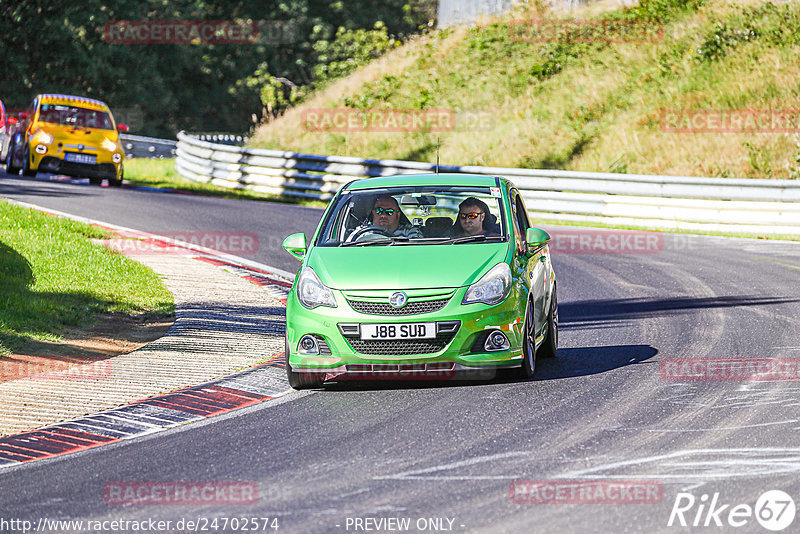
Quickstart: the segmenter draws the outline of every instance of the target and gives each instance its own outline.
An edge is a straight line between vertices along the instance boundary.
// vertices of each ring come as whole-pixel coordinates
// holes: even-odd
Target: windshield
[[[485,243],[507,240],[506,226],[499,187],[490,187],[417,186],[348,191],[339,196],[328,215],[317,242],[317,246],[358,246],[403,244],[421,245],[451,243]]]
[[[74,106],[55,104],[42,104],[39,114],[39,121],[48,123],[79,127],[110,130],[114,129],[111,119],[107,112]]]

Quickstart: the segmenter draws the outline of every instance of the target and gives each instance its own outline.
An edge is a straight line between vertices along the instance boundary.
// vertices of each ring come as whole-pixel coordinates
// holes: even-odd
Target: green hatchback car
[[[303,233],[287,236],[282,247],[303,262],[287,299],[285,349],[289,385],[297,389],[321,386],[325,380],[340,378],[384,378],[451,377],[463,371],[491,377],[497,368],[519,368],[523,377],[532,378],[537,358],[556,356],[558,337],[558,310],[556,281],[548,246],[550,236],[543,230],[532,227],[521,195],[512,182],[499,177],[457,174],[425,174],[372,178],[354,181],[341,188],[329,204],[309,246]]]

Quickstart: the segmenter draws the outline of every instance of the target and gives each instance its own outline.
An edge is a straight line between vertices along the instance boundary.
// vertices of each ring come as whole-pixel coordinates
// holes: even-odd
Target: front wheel
[[[316,374],[293,372],[289,360],[289,349],[288,334],[285,337],[285,363],[289,385],[294,389],[299,390],[303,389],[321,387],[324,381],[325,375],[323,374]]]
[[[122,169],[121,168],[119,178],[109,179],[108,184],[109,182],[109,186],[114,187],[121,187],[123,183],[123,180],[124,170]]]
[[[547,323],[548,327],[546,336],[540,348],[539,356],[543,358],[551,358],[556,356],[558,344],[558,307],[556,286],[554,284],[550,308],[547,319]]]
[[[9,144],[6,156],[6,173],[10,175],[18,175],[20,170],[19,167],[14,166],[14,153],[16,149],[15,144],[13,138]]]
[[[535,335],[533,299],[529,299],[526,309],[523,337],[523,361],[520,373],[522,378],[529,379],[533,378],[535,370],[536,356]]]
[[[24,160],[23,167],[22,171],[24,176],[29,177],[34,177],[37,175],[37,171],[31,168],[30,162],[31,162],[29,147],[26,147],[24,155]]]

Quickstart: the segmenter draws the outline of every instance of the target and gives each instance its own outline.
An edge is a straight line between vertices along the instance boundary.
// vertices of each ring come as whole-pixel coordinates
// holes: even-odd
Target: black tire
[[[18,175],[21,168],[13,166],[13,154],[15,150],[15,144],[12,137],[12,139],[9,143],[8,150],[6,156],[6,173],[10,175]]]
[[[294,389],[298,390],[312,388],[317,388],[322,386],[324,381],[324,374],[318,374],[300,373],[292,371],[289,359],[289,351],[288,334],[285,337],[285,363],[289,385]]]
[[[124,173],[124,169],[121,169],[119,178],[109,179],[108,184],[109,182],[109,186],[114,187],[118,187],[122,186]]]
[[[557,286],[554,284],[550,308],[547,319],[548,325],[547,333],[545,338],[540,346],[537,356],[544,358],[552,358],[556,356],[558,344],[558,313]]]
[[[527,379],[532,379],[534,375],[535,371],[536,356],[535,341],[534,312],[533,298],[530,298],[527,305],[526,310],[523,336],[523,360],[520,372],[521,377]]]
[[[30,158],[29,147],[26,147],[24,154],[24,160],[22,172],[23,176],[30,177],[34,177],[37,175],[37,171],[30,168]]]

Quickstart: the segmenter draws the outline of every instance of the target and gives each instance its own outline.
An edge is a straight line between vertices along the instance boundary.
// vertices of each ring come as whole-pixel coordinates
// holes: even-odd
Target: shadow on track
[[[534,381],[561,379],[604,373],[618,368],[645,362],[658,354],[658,350],[650,345],[612,345],[559,349],[557,358],[537,360]],[[356,391],[373,390],[419,389],[468,386],[485,386],[529,381],[518,377],[518,369],[506,369],[472,377],[459,373],[439,379],[432,378],[423,380],[406,378],[383,380],[367,380],[345,379],[326,383],[324,389],[333,391],[338,390],[352,390]]]
[[[81,189],[69,188],[48,188],[25,184],[25,185],[5,183],[0,177],[0,196],[13,197],[19,195],[27,195],[37,197],[49,197],[54,198],[86,196],[97,196],[98,187],[94,186],[90,189],[89,187],[82,187]],[[32,180],[33,184],[40,180]],[[47,183],[56,183],[54,182],[44,182]]]
[[[556,358],[538,360],[536,366],[535,380],[549,380],[591,375],[607,372],[619,368],[645,362],[658,354],[658,350],[650,345],[612,345],[608,346],[600,346],[569,348],[560,348]]]
[[[771,305],[800,302],[800,298],[752,296],[743,295],[737,296],[702,297],[680,297],[660,299],[639,298],[592,300],[559,303],[560,319],[560,329],[581,328],[596,328],[611,327],[627,321],[693,312],[693,310]]]

